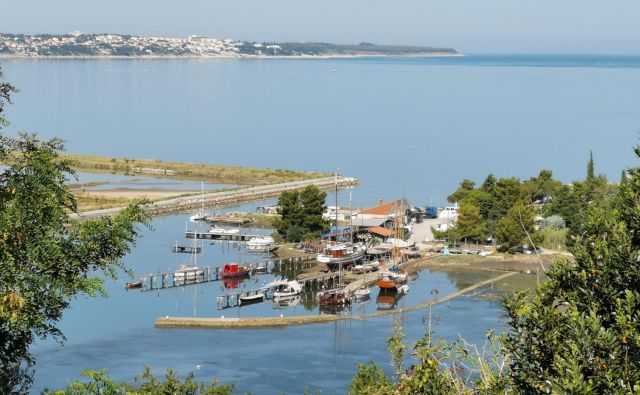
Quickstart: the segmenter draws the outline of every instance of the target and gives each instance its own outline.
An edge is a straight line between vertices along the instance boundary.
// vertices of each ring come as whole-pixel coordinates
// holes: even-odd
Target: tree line
[[[541,170],[538,175],[524,181],[514,177],[497,179],[493,174],[488,175],[478,188],[472,180],[464,179],[457,190],[448,196],[448,202],[460,204],[458,219],[454,226],[444,231],[433,230],[436,237],[457,241],[485,242],[491,240],[500,245],[502,250],[513,253],[524,244],[533,244],[553,245],[559,243],[571,245],[573,237],[581,232],[584,225],[587,210],[591,205],[610,206],[615,203],[615,197],[619,184],[611,184],[604,175],[595,175],[593,154],[590,155],[585,179],[566,184],[553,178],[552,170]],[[544,217],[540,228],[536,227],[535,216]],[[561,240],[557,240],[560,234]]]

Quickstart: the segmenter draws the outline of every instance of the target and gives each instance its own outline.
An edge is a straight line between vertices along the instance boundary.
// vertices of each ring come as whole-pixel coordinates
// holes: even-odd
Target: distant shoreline
[[[62,60],[66,59],[81,60],[107,59],[124,60],[158,60],[162,59],[171,60],[187,59],[191,60],[228,59],[339,59],[344,58],[348,59],[363,58],[427,58],[431,57],[435,58],[446,57],[463,57],[467,55],[461,53],[435,52],[429,53],[393,54],[382,54],[376,53],[364,54],[334,54],[312,55],[238,55],[231,56],[229,55],[138,55],[130,56],[108,55],[88,55],[84,56],[76,55],[63,55],[53,56],[31,55],[0,54],[0,59],[50,60]]]

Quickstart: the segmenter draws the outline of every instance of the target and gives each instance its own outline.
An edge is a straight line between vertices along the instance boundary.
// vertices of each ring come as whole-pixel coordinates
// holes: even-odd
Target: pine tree
[[[594,164],[593,153],[594,152],[590,151],[590,158],[587,167],[587,180],[592,180],[595,178],[594,169]]]

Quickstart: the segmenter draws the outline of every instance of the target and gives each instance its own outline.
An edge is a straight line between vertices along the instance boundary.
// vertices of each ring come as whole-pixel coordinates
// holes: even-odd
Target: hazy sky
[[[348,43],[367,42],[452,47],[464,52],[611,53],[640,53],[640,0],[398,0],[324,0],[320,1],[290,0],[172,0],[115,0],[103,1],[71,0],[4,1],[1,7],[2,21],[0,31],[11,33],[35,33],[42,32],[65,33],[77,30],[84,32],[111,32],[144,35],[182,36],[197,34],[220,38],[230,38],[263,41],[323,41]]]

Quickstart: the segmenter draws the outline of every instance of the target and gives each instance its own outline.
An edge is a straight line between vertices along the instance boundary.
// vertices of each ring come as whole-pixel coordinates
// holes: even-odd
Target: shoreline
[[[305,59],[317,60],[322,59],[348,59],[371,58],[436,58],[459,57],[464,57],[467,55],[460,53],[435,52],[431,53],[399,54],[338,54],[316,55],[242,55],[244,54],[232,55],[153,55],[131,56],[109,55],[86,55],[88,56],[76,55],[45,56],[37,55],[0,54],[0,60],[4,59],[39,60],[102,60],[106,59],[123,60],[178,60],[182,59],[195,60],[229,59],[242,60],[281,59],[294,59],[298,60]]]

